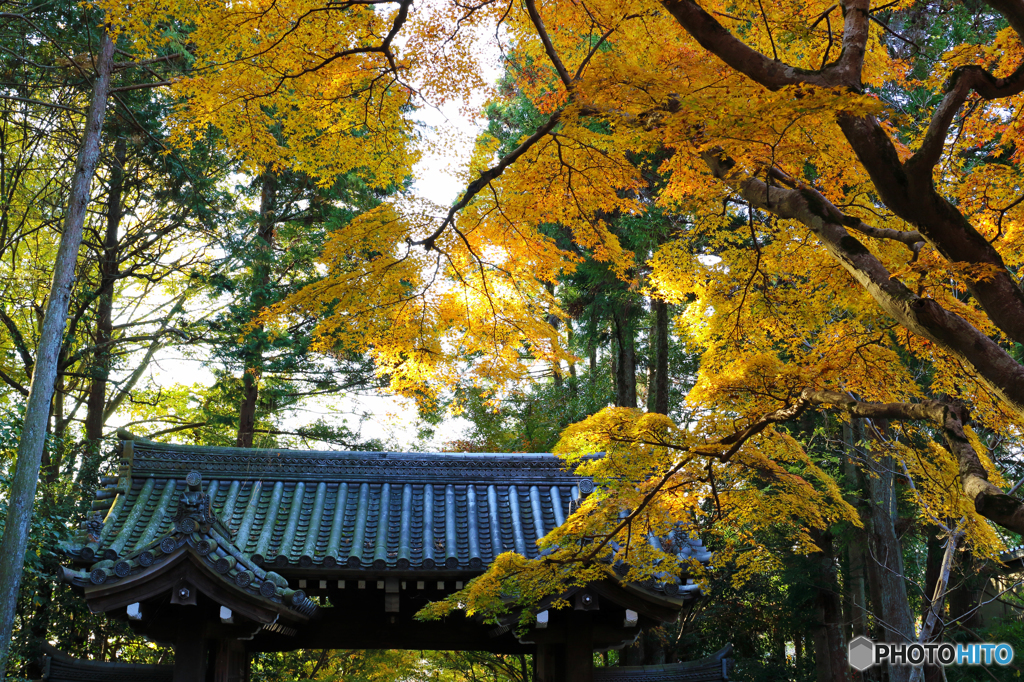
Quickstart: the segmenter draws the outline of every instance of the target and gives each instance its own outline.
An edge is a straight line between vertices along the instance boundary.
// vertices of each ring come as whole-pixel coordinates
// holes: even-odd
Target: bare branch
[[[0,94],[0,99],[20,102],[56,109],[63,110],[78,114],[84,114],[85,112],[76,108],[56,103],[4,94]]]

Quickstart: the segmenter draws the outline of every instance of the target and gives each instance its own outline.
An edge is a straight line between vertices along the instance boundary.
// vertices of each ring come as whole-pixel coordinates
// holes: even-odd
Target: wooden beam
[[[186,582],[218,603],[231,609],[235,614],[242,615],[258,623],[271,623],[278,619],[279,614],[290,621],[306,621],[308,617],[254,596],[226,580],[203,562],[195,559],[184,547],[177,550],[178,554],[137,574],[116,582],[84,588],[85,596],[91,610],[96,613],[124,609],[128,604],[150,600],[178,588],[182,582]]]

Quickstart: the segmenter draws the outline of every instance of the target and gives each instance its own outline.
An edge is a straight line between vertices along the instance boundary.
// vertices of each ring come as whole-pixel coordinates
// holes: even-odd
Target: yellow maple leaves
[[[333,9],[315,1],[277,3],[266,0],[183,2],[144,2],[125,5],[115,0],[100,0],[95,4],[104,9],[111,24],[142,56],[151,51],[182,51],[189,64],[188,73],[172,82],[172,95],[181,102],[169,125],[170,140],[176,145],[188,148],[214,128],[222,141],[252,169],[276,167],[304,173],[327,184],[338,175],[357,169],[370,186],[383,187],[402,181],[416,158],[409,144],[413,126],[402,111],[410,106],[410,89],[403,79],[406,68],[386,38],[400,20],[400,8],[387,13],[359,3]]]
[[[529,147],[504,166],[497,140],[481,137],[465,176],[467,191],[460,212],[402,195],[335,231],[320,260],[324,278],[266,313],[282,334],[292,316],[314,317],[321,353],[369,353],[396,391],[426,399],[467,372],[489,387],[522,380],[533,362],[569,359],[552,319],[566,319],[550,289],[585,257],[601,261],[636,288],[683,307],[674,327],[677,341],[702,355],[700,374],[687,406],[700,417],[685,427],[658,416],[611,408],[566,431],[561,447],[600,489],[550,542],[567,562],[587,553],[580,539],[613,535],[644,571],[667,558],[623,538],[622,517],[642,508],[634,523],[657,535],[681,519],[709,532],[735,533],[727,547],[755,547],[740,563],[751,571],[772,557],[756,551],[756,531],[775,525],[792,529],[799,550],[812,548],[805,528],[855,520],[833,481],[784,430],[767,428],[724,461],[721,439],[780,405],[806,385],[827,386],[878,402],[913,401],[929,393],[958,396],[996,430],[1013,431],[1012,415],[959,361],[934,343],[897,325],[803,224],[754,210],[708,171],[705,154],[727,157],[735,169],[774,186],[816,191],[842,210],[848,245],[873,254],[889,274],[995,337],[985,312],[964,293],[963,281],[989,278],[996,266],[957,263],[908,236],[914,229],[880,205],[877,187],[837,127],[837,117],[874,117],[891,136],[893,157],[906,161],[920,142],[930,121],[879,95],[888,87],[934,91],[961,67],[982,64],[1006,76],[1023,56],[1019,41],[1007,28],[989,45],[966,43],[949,49],[930,78],[913,82],[880,23],[869,22],[860,87],[760,86],[706,51],[659,3],[555,0],[538,3],[536,17],[521,3],[443,4],[411,14],[408,4],[333,6],[310,0],[135,4],[104,0],[110,17],[143,47],[169,40],[164,28],[179,21],[195,59],[192,74],[174,84],[183,104],[171,125],[175,141],[184,145],[211,125],[254,167],[282,165],[324,180],[355,169],[376,187],[401,183],[417,157],[407,110],[416,103],[411,82],[435,99],[462,96],[481,84],[478,59],[462,38],[471,30],[499,33],[509,51],[514,86],[492,95],[497,103],[525,100],[548,121],[546,133],[525,129],[517,142]],[[993,103],[973,99],[934,179],[1013,269],[1022,263],[1020,172],[1014,163],[981,163],[1001,155],[1015,162],[1019,154],[1021,94]],[[839,58],[843,37],[841,12],[830,0],[761,2],[708,0],[700,6],[752,49],[799,69],[819,70]],[[955,462],[921,430],[892,447],[913,478],[946,483],[919,485],[923,505],[944,514],[974,517],[954,488]],[[613,227],[617,218],[642,215],[653,206],[674,218],[674,229],[648,263],[638,264]],[[493,576],[474,584],[474,600],[495,602],[514,576],[530,573],[514,556],[504,558]],[[978,520],[970,537],[980,547],[996,547],[996,537]],[[538,584],[525,576],[517,590],[528,594]],[[652,181],[643,160],[658,157]],[[535,569],[551,579],[552,562]],[[606,543],[600,559],[619,553]]]

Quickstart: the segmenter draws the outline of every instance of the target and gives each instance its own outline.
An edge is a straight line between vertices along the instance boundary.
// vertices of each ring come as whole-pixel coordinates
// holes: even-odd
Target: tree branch
[[[980,66],[972,65],[957,68],[947,81],[945,87],[946,93],[942,101],[935,110],[925,135],[918,150],[905,164],[908,173],[926,173],[930,176],[934,167],[939,161],[946,142],[948,131],[956,114],[972,92],[977,93],[982,99],[989,100],[1012,96],[1024,91],[1024,64],[1020,64],[1012,74],[1004,78],[996,78]]]
[[[457,213],[467,206],[470,201],[485,187],[492,181],[500,177],[507,168],[553,130],[558,123],[563,113],[561,109],[556,112],[528,138],[522,142],[519,146],[501,159],[494,166],[480,173],[478,178],[467,187],[459,200],[449,210],[445,218],[437,229],[424,239],[410,242],[413,245],[423,246],[428,252],[433,249],[436,241],[448,227],[454,225],[454,220]]]
[[[567,90],[572,90],[574,82],[568,71],[555,50],[552,42],[541,17],[537,9],[535,0],[526,0],[525,4],[531,20],[544,46],[547,55]]]
[[[860,401],[846,394],[824,390],[804,389],[795,404],[802,402],[816,406],[832,406],[843,410],[852,417],[876,420],[915,421],[929,423],[941,430],[948,450],[958,459],[961,484],[966,495],[974,502],[976,511],[983,516],[1011,531],[1024,534],[1024,503],[1012,497],[990,482],[979,455],[971,444],[964,429],[969,420],[969,413],[964,405],[935,400],[929,400],[918,403],[873,403]]]
[[[820,193],[811,188],[787,189],[774,186],[737,168],[734,162],[720,150],[710,150],[701,155],[714,175],[724,181],[753,207],[768,211],[782,218],[798,220],[816,234],[830,255],[860,283],[886,312],[910,331],[934,342],[976,370],[981,380],[1012,407],[1020,415],[1024,418],[1024,369],[999,345],[963,318],[947,310],[934,300],[920,297],[894,278],[882,262],[844,228],[844,214]]]
[[[770,90],[777,90],[788,85],[807,84],[829,87],[845,86],[859,91],[861,84],[860,77],[868,34],[868,0],[847,0],[841,3],[844,14],[843,49],[838,60],[816,71],[805,70],[769,58],[740,40],[692,0],[662,0],[662,4],[683,28],[703,47],[734,69]]]
[[[1024,295],[996,248],[977,230],[955,205],[939,194],[934,184],[932,168],[942,148],[944,133],[929,133],[920,150],[904,164],[887,132],[874,117],[839,115],[838,120],[843,133],[870,177],[875,188],[886,207],[903,220],[917,227],[922,237],[950,262],[955,263],[988,266],[976,274],[966,273],[961,275],[970,291],[993,323],[1011,339],[1024,344]],[[960,76],[976,85],[983,80],[980,69],[975,76]],[[1024,71],[1017,69],[1021,74],[1014,86],[1024,89]],[[947,112],[954,111],[951,103]],[[938,118],[945,103],[936,114]]]
[[[29,392],[23,385],[15,380],[2,370],[0,370],[0,380],[16,390],[24,396],[28,397]]]
[[[34,360],[21,332],[14,320],[7,314],[4,308],[0,305],[0,319],[9,332],[12,341],[21,358],[27,375],[31,377],[34,364]]]

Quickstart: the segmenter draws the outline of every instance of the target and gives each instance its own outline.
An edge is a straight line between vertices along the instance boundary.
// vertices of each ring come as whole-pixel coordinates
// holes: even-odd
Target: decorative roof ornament
[[[209,532],[216,519],[213,513],[209,496],[202,492],[202,475],[196,471],[191,471],[185,478],[187,489],[182,493],[180,502],[173,516],[173,521],[177,531],[186,534],[191,534],[198,529],[204,533]]]

